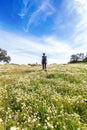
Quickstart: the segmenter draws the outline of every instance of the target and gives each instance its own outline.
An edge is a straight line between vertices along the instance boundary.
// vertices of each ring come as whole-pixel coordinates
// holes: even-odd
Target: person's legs
[[[46,70],[46,64],[45,62],[44,66],[45,72]]]
[[[42,69],[46,71],[46,64],[42,64]]]
[[[42,68],[44,71],[44,64],[42,64]]]

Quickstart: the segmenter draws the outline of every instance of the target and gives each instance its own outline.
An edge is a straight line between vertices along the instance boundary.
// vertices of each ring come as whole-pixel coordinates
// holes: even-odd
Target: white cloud
[[[50,16],[54,13],[54,9],[55,10],[50,1],[51,0],[44,0],[46,1],[42,0],[41,4],[38,4],[37,9],[33,12],[32,13],[28,20],[27,27],[25,27],[24,31],[27,32],[28,32],[29,28],[32,24],[36,24],[40,21],[38,20],[44,20],[49,16]],[[30,15],[28,14],[29,6],[27,8],[27,6],[29,2],[29,0],[25,0],[27,1],[24,0],[24,1],[25,8],[24,6],[20,14],[18,15],[22,17],[20,18],[24,18],[25,15]],[[36,2],[32,3],[35,4],[35,3]]]
[[[44,40],[47,44],[48,48],[46,48],[50,50],[48,51],[51,53],[63,53],[67,52],[67,53],[71,51],[71,49],[69,45],[67,43],[60,41],[56,38],[52,36],[48,36],[50,37],[45,37]],[[51,49],[49,49],[49,48],[50,48]]]
[[[75,10],[74,3],[73,1],[65,0],[61,2],[60,8],[56,8],[56,14],[54,19],[53,30],[54,32],[60,35],[61,34],[62,39],[64,35],[64,38],[69,37],[71,36],[69,35],[72,35],[74,31],[74,29],[76,25],[77,19],[76,21],[77,17],[76,18],[77,14],[75,14]]]
[[[75,4],[77,8],[77,10],[79,14],[83,14],[84,11],[87,11],[87,0],[75,0]]]
[[[87,28],[87,0],[75,0],[75,4],[76,10],[80,18],[80,21],[78,27],[77,25],[78,28],[82,26],[84,28],[85,25]]]
[[[75,28],[74,37],[73,35],[74,40],[74,44],[78,45],[78,48],[80,52],[81,50],[86,52],[87,48],[87,0],[74,0],[74,7],[76,11],[76,12],[78,15],[77,20],[78,18],[78,22]]]
[[[11,63],[12,62],[17,63],[26,63],[24,64],[33,63],[37,63],[35,62],[41,63],[41,57],[43,52],[45,52],[48,58],[48,63],[55,63],[53,62],[59,63],[68,62],[66,61],[70,59],[68,59],[70,55],[72,50],[71,49],[66,43],[60,41],[56,38],[51,36],[47,37],[43,37],[39,38],[35,37],[31,36],[33,37],[27,37],[19,36],[15,34],[10,33],[12,32],[7,32],[3,30],[0,30],[0,44],[1,48],[6,49],[8,51],[8,55],[10,55],[12,59]]]
[[[29,0],[23,0],[23,6],[20,13],[18,15],[22,18],[24,18],[26,15],[28,11],[29,7],[27,7],[30,2]]]
[[[29,55],[26,55],[22,54],[22,55],[19,53],[20,54],[16,53],[10,52],[11,57],[12,61],[11,60],[12,63],[23,64],[27,64],[36,63],[40,63],[40,59],[41,60],[38,56],[27,54]]]
[[[61,28],[60,31],[63,30],[65,30],[66,28],[66,31],[65,36],[66,34],[70,36],[66,39],[71,45],[72,51],[72,53],[79,53],[81,52],[86,53],[87,51],[87,0],[75,0],[71,1],[65,0],[65,1],[63,4],[65,5],[63,5],[64,7],[64,11],[62,12],[64,16],[67,16],[64,18],[68,19],[67,23],[63,22],[64,19],[61,19],[64,17],[60,18],[62,17],[59,17],[59,23],[55,25],[55,27],[58,31],[58,25]],[[67,34],[67,28],[68,30],[69,28],[69,32]],[[66,5],[65,2],[68,3]],[[70,32],[70,35],[69,34]]]

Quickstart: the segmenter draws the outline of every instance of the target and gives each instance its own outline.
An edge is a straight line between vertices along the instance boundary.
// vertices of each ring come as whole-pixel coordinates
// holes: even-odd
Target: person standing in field
[[[42,59],[42,69],[46,71],[47,59],[47,55],[46,57],[44,52],[43,54]]]

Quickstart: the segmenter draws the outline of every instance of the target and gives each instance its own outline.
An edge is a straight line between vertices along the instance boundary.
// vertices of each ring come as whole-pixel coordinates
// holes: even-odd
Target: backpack
[[[42,56],[42,64],[46,64],[47,60],[47,56]]]

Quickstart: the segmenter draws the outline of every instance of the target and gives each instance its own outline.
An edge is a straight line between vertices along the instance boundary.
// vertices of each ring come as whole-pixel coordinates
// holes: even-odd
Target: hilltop
[[[84,64],[78,63],[80,64],[68,64],[62,65],[64,64],[58,65],[56,64],[47,66],[47,71],[45,72],[42,70],[40,65],[35,66],[25,65],[0,65],[0,129],[3,130],[87,130],[87,63],[82,63]]]

